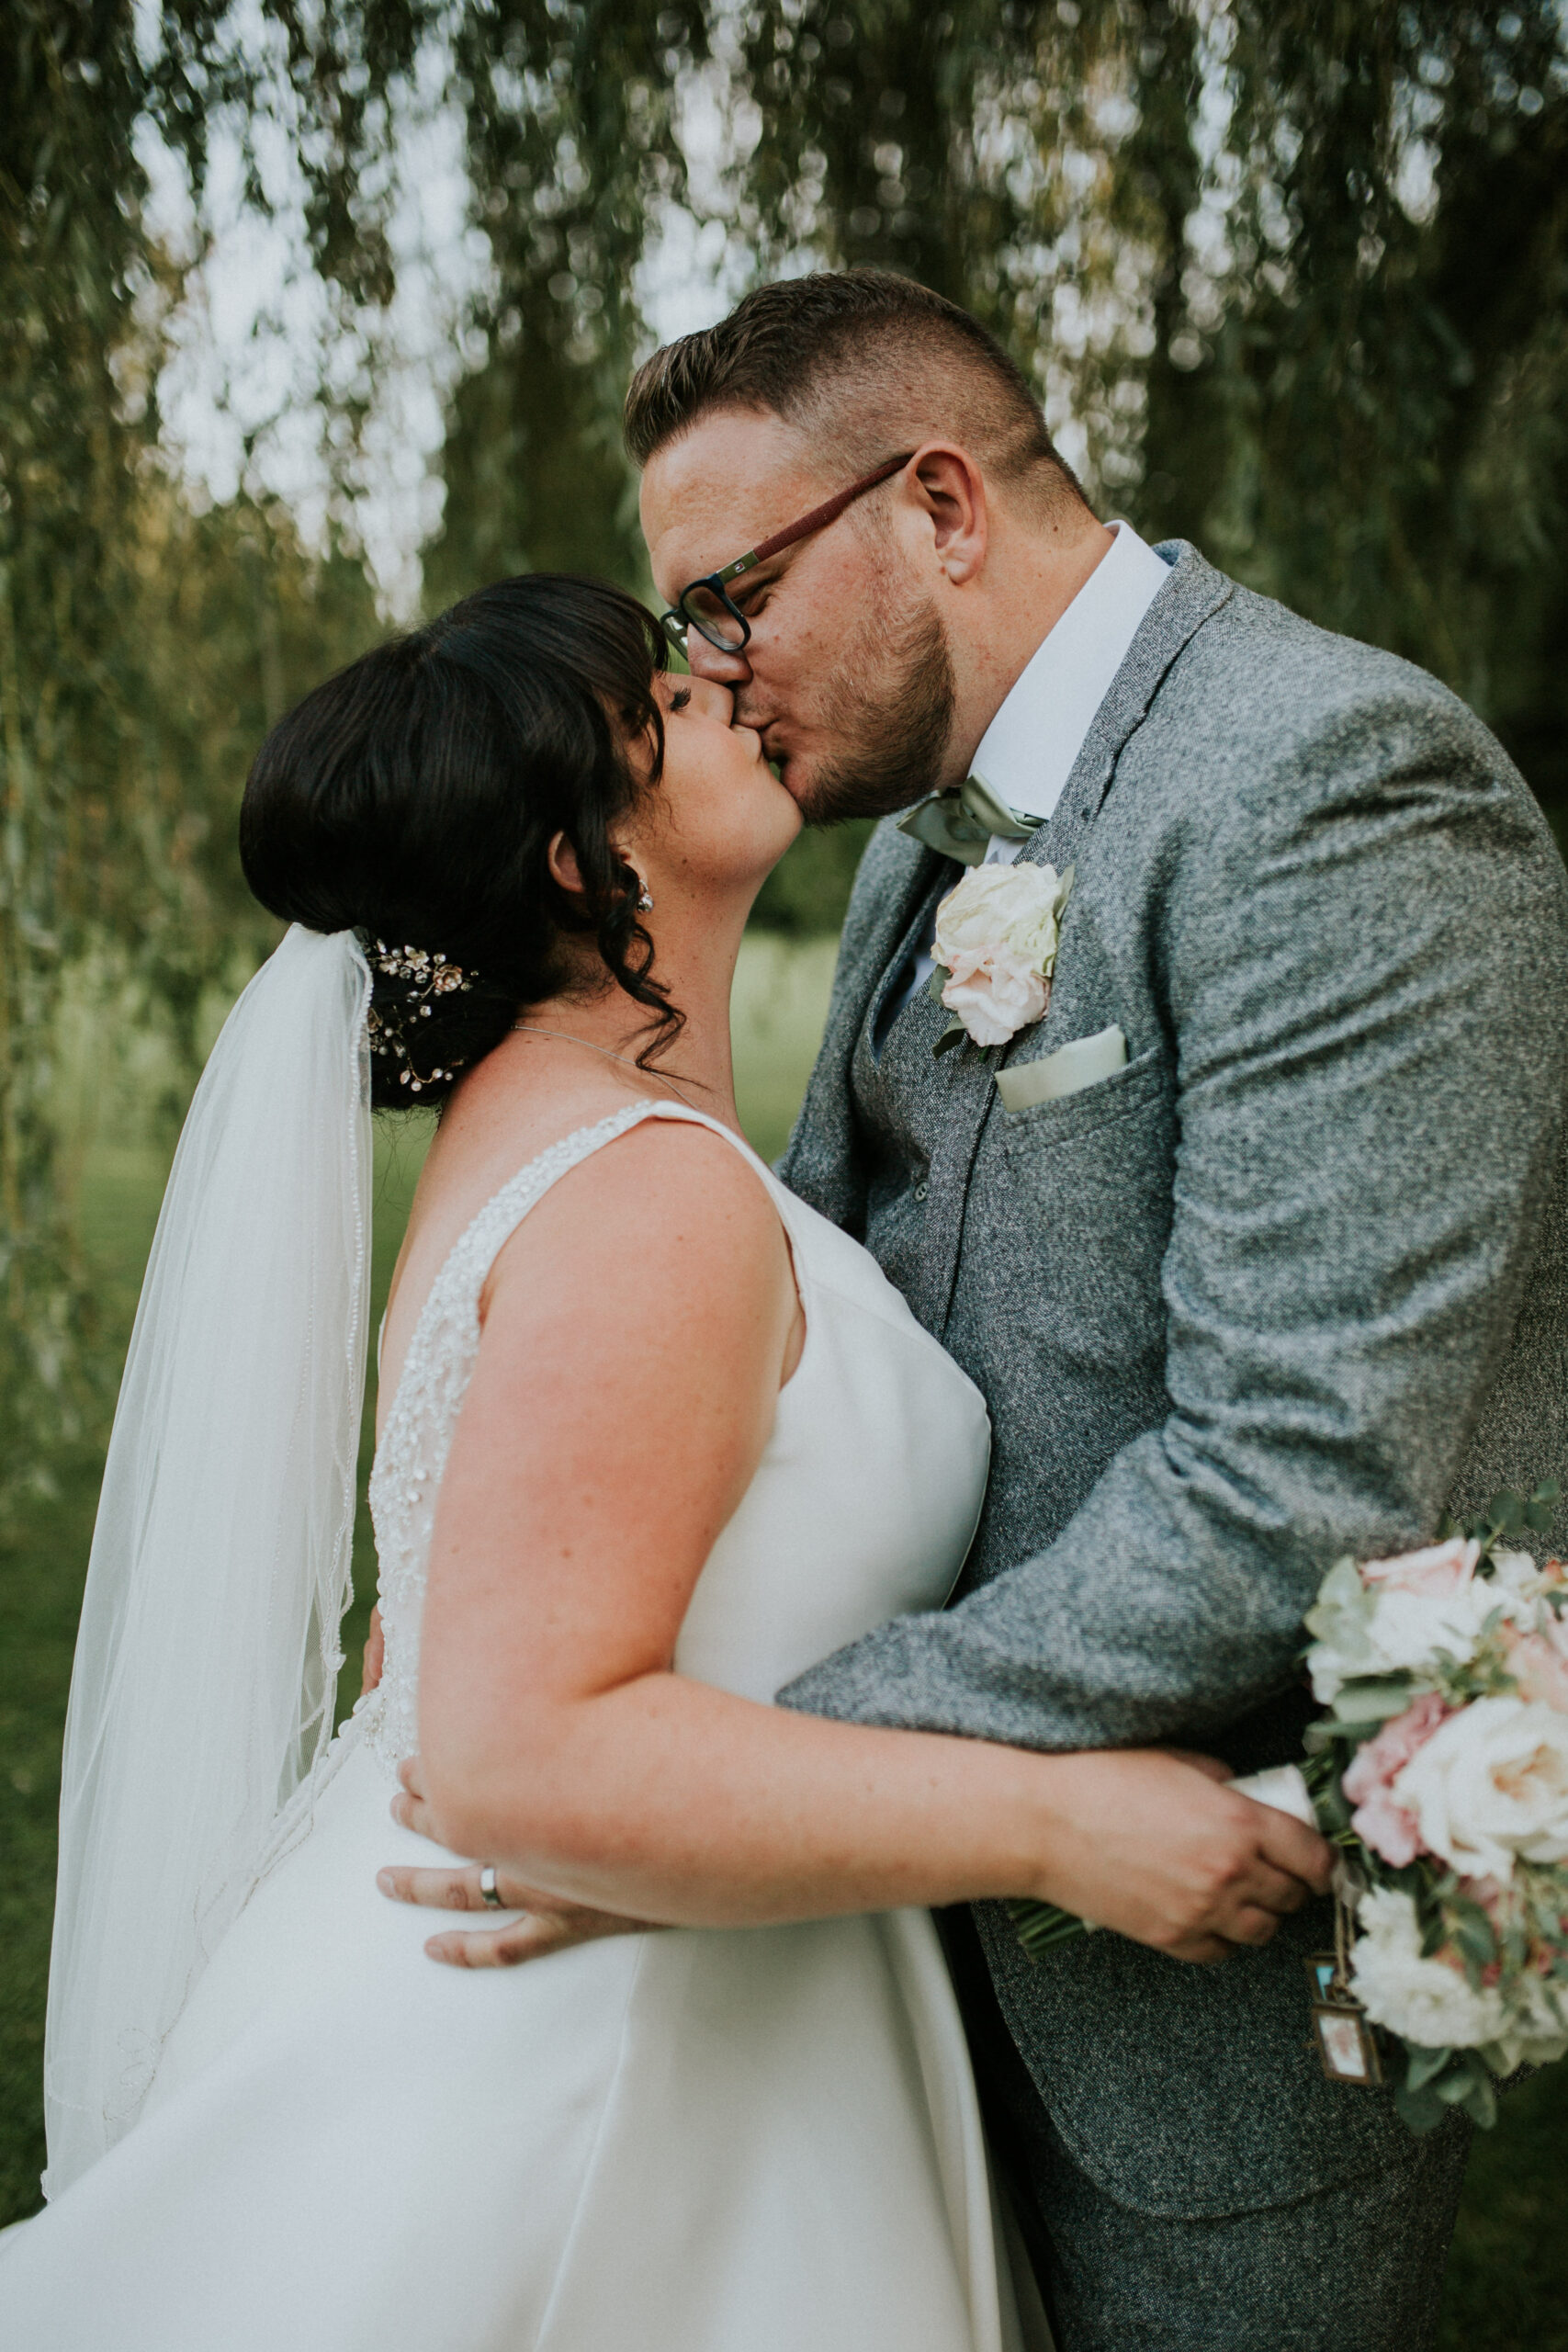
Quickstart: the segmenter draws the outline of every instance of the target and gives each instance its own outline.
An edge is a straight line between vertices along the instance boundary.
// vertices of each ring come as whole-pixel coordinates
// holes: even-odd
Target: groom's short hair
[[[977,319],[918,282],[888,272],[818,273],[761,287],[716,325],[682,337],[656,351],[633,378],[624,412],[626,447],[637,468],[707,414],[725,410],[769,411],[829,449],[846,473],[866,470],[897,449],[931,438],[951,439],[972,450],[995,479],[1042,510],[1084,498],[1077,479],[1053,445],[1040,407],[1023,373]]]

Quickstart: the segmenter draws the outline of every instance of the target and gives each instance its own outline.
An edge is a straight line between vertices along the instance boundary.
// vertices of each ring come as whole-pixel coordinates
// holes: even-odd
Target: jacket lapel
[[[1234,584],[1187,542],[1173,541],[1156,550],[1171,562],[1171,575],[1151,604],[1085,739],[1053,815],[1027,842],[1017,862],[1055,865],[1059,872],[1074,862],[1101,808],[1125,746],[1143,722],[1167,673],[1192,636],[1233,595]],[[953,1141],[931,1175],[928,1326],[941,1338],[951,1311],[968,1187],[978,1146],[995,1099],[994,1069],[987,1058],[966,1046],[933,1067],[948,1095],[942,1121]],[[1072,912],[1069,899],[1060,952],[1069,955]]]
[[[1073,861],[1077,847],[1097,817],[1127,742],[1146,717],[1164,678],[1192,636],[1234,594],[1235,583],[1211,565],[1189,542],[1165,542],[1156,551],[1171,562],[1171,576],[1156,594],[1089,729],[1053,816],[1025,844],[1018,862],[1055,865],[1059,871]]]
[[[864,1180],[856,1142],[852,1094],[852,1065],[856,1044],[873,1006],[886,992],[904,961],[900,949],[945,861],[899,831],[890,819],[879,827],[864,853],[840,946],[822,1044],[779,1172],[790,1188],[839,1226],[858,1233],[863,1223]]]
[[[858,1234],[863,1227],[865,1179],[854,1123],[852,1068],[855,1046],[869,1015],[902,968],[907,935],[946,861],[902,833],[890,819],[879,827],[865,853],[846,924],[822,1046],[780,1172],[794,1191],[843,1228]],[[1100,808],[1123,749],[1146,715],[1167,673],[1198,628],[1230,598],[1235,586],[1187,542],[1173,541],[1157,550],[1171,563],[1171,575],[1154,599],[1089,729],[1053,817],[1026,843],[1021,859],[1062,867],[1072,863]],[[965,1047],[931,1062],[930,1082],[941,1090],[942,1128],[950,1142],[932,1163],[930,1202],[931,1251],[921,1319],[940,1337],[951,1309],[969,1178],[995,1092],[993,1069],[985,1057]]]

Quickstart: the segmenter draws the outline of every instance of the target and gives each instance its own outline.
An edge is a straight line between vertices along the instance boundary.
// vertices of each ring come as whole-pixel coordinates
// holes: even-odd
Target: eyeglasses
[[[855,501],[909,464],[912,451],[889,459],[871,473],[728,564],[689,583],[671,609],[660,616],[660,625],[678,651],[686,655],[688,631],[692,628],[717,650],[728,652],[742,650],[750,639],[750,624],[728,594],[725,584],[833,522]]]

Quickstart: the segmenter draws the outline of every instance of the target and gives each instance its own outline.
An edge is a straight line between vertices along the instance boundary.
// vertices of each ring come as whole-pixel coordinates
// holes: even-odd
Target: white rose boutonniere
[[[1021,1030],[1043,1019],[1049,1003],[1062,916],[1074,880],[1072,868],[1060,876],[1052,865],[1018,865],[974,866],[939,906],[933,948],[932,994],[954,1017],[933,1048],[940,1055],[966,1036],[983,1048],[1005,1045]]]

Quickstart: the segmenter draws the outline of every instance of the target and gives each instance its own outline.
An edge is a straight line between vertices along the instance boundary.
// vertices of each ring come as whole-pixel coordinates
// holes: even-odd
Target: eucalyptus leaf
[[[1389,1676],[1344,1683],[1332,1703],[1334,1720],[1348,1725],[1378,1724],[1406,1710],[1414,1694],[1414,1684],[1410,1677]]]
[[[1526,1507],[1525,1517],[1527,1524],[1534,1532],[1544,1532],[1550,1530],[1556,1514],[1561,1497],[1561,1490],[1557,1480],[1548,1479],[1540,1482],[1533,1491]]]
[[[1429,2086],[1413,2090],[1402,2083],[1396,2086],[1393,2094],[1396,2110],[1406,2126],[1415,2134],[1422,2136],[1441,2124],[1450,2109]]]
[[[1438,2079],[1432,2086],[1437,2098],[1447,2105],[1462,2108],[1481,2129],[1493,2129],[1496,2119],[1496,2095],[1493,2078],[1478,2052],[1470,2052],[1462,2064],[1457,2064],[1452,2071]]]
[[[1453,2060],[1453,2050],[1449,2046],[1427,2048],[1412,2044],[1407,2046],[1405,2081],[1412,2090],[1419,2089],[1441,2075]]]

